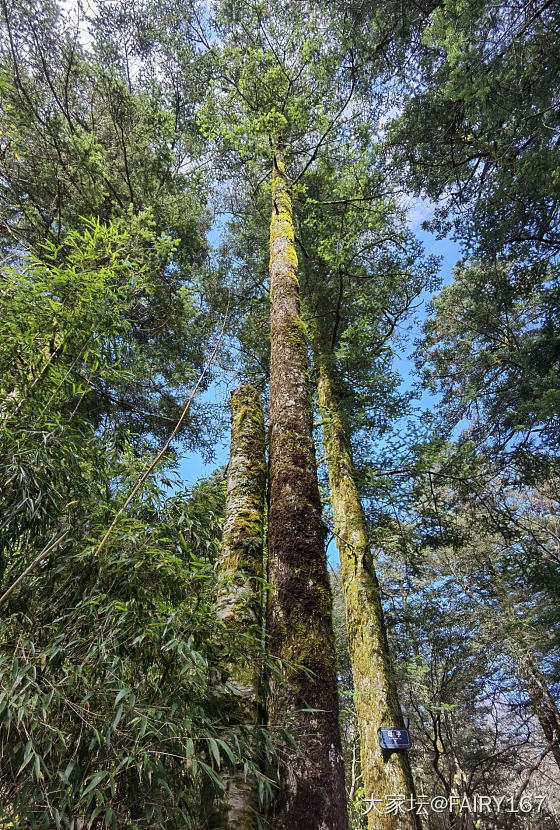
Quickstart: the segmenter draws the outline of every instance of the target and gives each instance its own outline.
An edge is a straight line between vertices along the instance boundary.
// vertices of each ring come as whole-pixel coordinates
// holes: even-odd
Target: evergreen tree
[[[201,147],[196,137],[192,76],[198,69],[192,65],[190,85],[177,86],[174,76],[164,74],[156,30],[137,30],[143,9],[133,6],[127,10],[128,32],[118,31],[117,3],[102,7],[112,13],[95,15],[89,24],[90,44],[82,45],[86,24],[48,0],[35,3],[2,4],[0,62],[11,83],[2,92],[0,115],[3,173],[0,185],[0,231],[4,254],[15,266],[28,254],[43,259],[43,244],[49,245],[50,256],[59,265],[64,263],[68,233],[84,231],[92,219],[130,233],[130,258],[145,270],[143,289],[127,313],[130,330],[122,360],[129,371],[120,373],[117,386],[108,377],[96,377],[84,402],[96,427],[121,425],[144,437],[168,435],[180,411],[180,400],[200,372],[213,322],[199,297],[209,220],[200,173],[192,169]],[[187,418],[185,434],[192,442],[203,437],[194,420]],[[199,411],[198,426],[203,422],[203,411]]]

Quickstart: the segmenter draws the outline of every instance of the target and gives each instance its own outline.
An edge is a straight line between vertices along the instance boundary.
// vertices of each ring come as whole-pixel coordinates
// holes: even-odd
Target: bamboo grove
[[[558,519],[560,90],[559,5],[547,0],[364,0],[187,0],[107,0],[91,4],[53,0],[0,0],[0,829],[113,830],[523,830],[560,828],[560,524]],[[409,749],[387,745],[396,736],[413,737]],[[452,238],[455,267],[441,265]]]

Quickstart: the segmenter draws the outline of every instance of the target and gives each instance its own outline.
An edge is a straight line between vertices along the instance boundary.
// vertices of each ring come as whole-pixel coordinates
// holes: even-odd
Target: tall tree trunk
[[[318,336],[314,341],[318,378],[318,392],[328,470],[337,546],[339,551],[349,650],[354,684],[354,696],[358,721],[363,782],[366,799],[382,799],[391,795],[404,795],[409,803],[414,791],[407,751],[386,752],[379,746],[378,727],[402,727],[402,719],[390,657],[378,583],[369,544],[366,522],[356,483],[350,441],[335,391],[334,374],[328,350],[322,350]],[[414,810],[384,816],[374,809],[368,813],[368,827],[377,830],[417,830],[419,823]],[[377,809],[383,810],[383,802]]]
[[[485,558],[490,571],[493,587],[506,619],[506,647],[516,664],[521,678],[525,685],[532,707],[547,740],[552,746],[552,753],[557,765],[560,769],[560,712],[544,678],[523,630],[523,624],[516,615],[514,607],[499,573],[490,557]]]
[[[258,640],[262,632],[262,595],[264,508],[266,475],[264,416],[260,396],[254,387],[245,384],[234,391],[230,399],[231,417],[231,441],[228,467],[225,517],[219,563],[220,569],[220,581],[217,603],[217,615],[229,625],[242,633],[253,632]],[[237,770],[226,777],[226,790],[224,800],[212,815],[212,827],[216,830],[251,830],[257,827],[258,804],[257,785],[254,777],[244,774],[242,770]],[[231,715],[231,728],[235,729],[235,723],[246,725],[259,724],[260,668],[258,661],[243,665],[235,664],[229,667],[230,683],[236,687],[239,694],[236,709]]]
[[[269,604],[270,651],[274,656],[306,668],[283,667],[283,683],[273,679],[269,704],[269,724],[274,728],[288,727],[296,739],[298,752],[286,743],[281,774],[282,785],[272,809],[274,830],[346,830],[348,823],[339,724],[335,650],[332,623],[332,599],[326,564],[325,541],[312,432],[312,410],[309,386],[306,331],[301,318],[291,200],[282,149],[276,149],[272,174],[272,211],[270,231],[271,355],[270,384],[270,493],[269,538],[270,581],[273,587]]]

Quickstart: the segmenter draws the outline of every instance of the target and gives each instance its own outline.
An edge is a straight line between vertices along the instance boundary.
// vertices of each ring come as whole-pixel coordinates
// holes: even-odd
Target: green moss
[[[299,266],[296,250],[294,244],[289,244],[286,251],[286,255],[293,269],[294,269],[293,278],[298,282],[296,274]]]
[[[242,537],[244,540],[248,539],[251,541],[258,537],[262,537],[263,523],[262,517],[257,510],[245,514],[240,512],[236,516],[233,524],[232,533]]]
[[[299,266],[296,249],[294,244],[295,236],[293,221],[292,201],[284,175],[274,175],[272,179],[272,191],[273,209],[270,226],[270,240],[271,252],[274,242],[280,238],[286,239],[286,248],[277,255],[288,260],[290,267],[290,275],[293,281],[298,285],[297,274]]]
[[[277,324],[272,327],[271,334],[271,338],[276,341],[277,339],[282,342],[287,343],[298,352],[302,363],[307,366],[308,351],[307,328],[304,321],[299,317],[292,316],[280,325]]]
[[[232,412],[233,427],[239,429],[244,420],[248,418],[251,422],[256,432],[264,429],[264,423],[262,413],[258,411],[252,403],[246,404],[236,405]]]
[[[289,214],[273,215],[270,230],[270,245],[272,246],[276,239],[281,238],[286,238],[288,242],[288,248],[294,246],[295,233],[294,230],[291,212]]]
[[[243,385],[232,393],[230,402],[232,421],[232,439],[231,454],[232,458],[244,459],[244,465],[249,464],[252,471],[241,477],[239,473],[231,480],[233,503],[237,505],[234,515],[230,516],[230,523],[226,522],[227,531],[224,531],[222,560],[222,573],[229,575],[246,566],[250,572],[258,573],[262,570],[263,502],[263,490],[266,471],[264,453],[265,448],[264,419],[259,393],[255,388],[249,385]]]
[[[287,185],[286,180],[280,176],[274,176],[272,180],[272,193],[273,211],[271,219],[270,232],[270,245],[279,237],[285,237],[293,246],[294,240],[293,214],[291,197]]]
[[[240,409],[251,410],[254,414],[255,419],[258,420],[262,410],[259,393],[255,388],[248,384],[239,387],[232,392],[231,397],[230,404],[233,415]]]
[[[249,457],[253,457],[255,462],[255,470],[265,461],[258,461],[264,458],[264,417],[260,397],[257,390],[248,384],[237,389],[232,393],[230,402],[232,426],[232,441],[235,435],[235,446],[234,451],[241,450]]]
[[[368,540],[367,528],[355,480],[355,472],[346,424],[338,407],[330,362],[320,351],[321,344],[315,342],[315,352],[319,375],[318,391],[326,453],[328,457],[329,476],[339,548],[349,647],[354,677],[355,701],[360,733],[362,768],[366,792],[386,793],[395,792],[411,793],[413,784],[406,755],[393,754],[389,759],[378,748],[377,729],[380,724],[399,726],[401,718],[396,687],[389,654],[378,585]],[[370,828],[377,827],[376,819],[370,817]]]
[[[247,415],[251,415],[251,407],[246,405],[242,405],[235,408],[235,410],[232,415],[232,420],[235,427],[239,427]]]
[[[305,322],[299,317],[292,317],[287,323],[288,337],[295,345],[301,343],[305,343],[306,353],[307,355],[307,328]]]
[[[326,639],[327,631],[322,631],[314,614],[310,616],[309,609],[302,605],[293,607],[289,616],[282,621],[280,629],[282,641],[284,645],[282,657],[295,664],[294,672],[300,672],[302,668],[311,671],[318,677],[330,677],[336,670],[336,657],[334,648],[328,648],[329,644]],[[316,599],[317,615],[325,620],[325,630],[330,619],[330,595],[327,589],[320,585],[314,585],[313,590]]]

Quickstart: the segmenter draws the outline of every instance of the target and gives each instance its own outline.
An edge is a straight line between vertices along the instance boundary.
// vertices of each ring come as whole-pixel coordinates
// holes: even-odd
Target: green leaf
[[[99,771],[92,776],[89,780],[87,787],[81,792],[80,798],[84,798],[100,783],[107,778],[109,774],[108,771]]]

